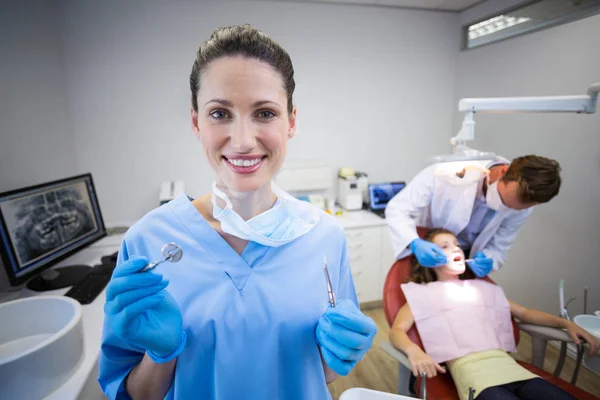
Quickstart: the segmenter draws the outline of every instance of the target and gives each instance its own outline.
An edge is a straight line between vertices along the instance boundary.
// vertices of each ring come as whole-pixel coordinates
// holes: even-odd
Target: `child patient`
[[[390,337],[392,344],[407,355],[415,377],[425,372],[429,378],[447,370],[439,364],[445,362],[452,376],[461,399],[468,398],[470,386],[476,390],[475,398],[479,400],[522,399],[575,399],[571,395],[528,371],[515,362],[507,352],[516,352],[511,320],[511,316],[522,322],[566,329],[576,344],[583,338],[590,346],[590,356],[600,349],[600,342],[593,336],[572,322],[535,310],[531,310],[506,299],[500,286],[475,278],[465,264],[465,256],[454,233],[443,229],[434,229],[429,232],[425,239],[438,245],[447,254],[448,264],[437,268],[425,268],[415,263],[410,282],[401,286],[408,302],[399,310],[392,327]],[[409,339],[406,333],[415,323],[427,354]]]

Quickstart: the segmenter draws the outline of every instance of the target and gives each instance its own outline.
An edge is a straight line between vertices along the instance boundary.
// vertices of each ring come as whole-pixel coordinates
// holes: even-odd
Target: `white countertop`
[[[356,211],[343,211],[342,215],[335,217],[340,223],[344,229],[352,229],[370,227],[386,226],[386,220],[382,218],[370,211],[366,210],[358,210]]]
[[[102,291],[93,302],[87,305],[82,305],[82,316],[84,343],[84,353],[78,368],[70,379],[62,386],[51,394],[47,396],[42,400],[62,400],[77,399],[95,367],[99,356],[104,312],[103,311],[105,300],[105,291]],[[57,264],[56,267],[77,264],[86,264],[92,266],[100,263],[101,257],[112,254],[119,249],[122,235],[117,235],[104,238],[90,246]],[[22,298],[41,295],[64,295],[71,287],[67,287],[59,290],[40,292],[31,291],[25,288],[19,292],[14,292],[12,298]],[[10,300],[7,298],[2,301]]]

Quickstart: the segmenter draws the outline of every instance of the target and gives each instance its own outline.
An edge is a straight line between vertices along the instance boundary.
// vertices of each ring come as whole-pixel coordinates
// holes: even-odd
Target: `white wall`
[[[600,113],[590,115],[529,114],[515,115],[476,115],[474,148],[490,150],[510,158],[531,153],[557,159],[563,167],[563,183],[560,194],[550,203],[537,207],[522,229],[504,268],[494,275],[506,290],[508,297],[529,306],[553,313],[558,313],[558,281],[564,278],[568,295],[579,297],[570,307],[571,315],[582,312],[583,285],[589,285],[588,305],[591,309],[600,310],[600,288],[598,246],[600,235],[600,184]],[[456,101],[462,97],[531,96],[585,94],[590,84],[600,81],[600,14],[581,20],[460,53],[456,86]],[[455,113],[454,127],[457,132],[463,116]]]
[[[192,135],[189,122],[189,73],[198,47],[217,26],[252,23],[276,39],[289,51],[295,66],[297,87],[295,101],[298,107],[299,129],[289,148],[289,159],[312,157],[329,162],[334,167],[348,166],[368,172],[372,180],[408,179],[424,166],[426,157],[447,150],[445,138],[451,137],[453,89],[459,42],[457,14],[358,6],[264,2],[184,1],[158,2],[113,0],[100,2],[67,2],[64,8],[63,34],[70,120],[74,134],[78,169],[93,172],[106,221],[132,220],[156,206],[160,181],[182,178],[190,195],[195,196],[209,191],[213,175],[204,159],[200,145]]]
[[[56,10],[51,1],[7,1],[0,4],[0,192],[77,174],[73,139],[68,115],[61,47]]]
[[[0,2],[0,192],[31,185],[77,174],[74,142],[68,115],[62,54],[56,9],[51,1],[24,0],[17,2]],[[0,259],[0,293],[8,287],[8,280]]]

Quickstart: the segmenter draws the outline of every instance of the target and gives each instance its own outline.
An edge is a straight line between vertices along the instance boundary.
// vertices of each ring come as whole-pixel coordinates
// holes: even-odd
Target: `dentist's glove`
[[[148,260],[144,257],[135,257],[117,266],[106,289],[105,318],[108,328],[119,338],[131,346],[145,349],[150,358],[157,363],[167,362],[178,356],[185,347],[186,337],[183,329],[181,313],[178,304],[165,289],[170,282],[154,271],[138,272],[148,264]]]
[[[358,361],[362,359],[371,346],[377,330],[375,323],[361,312],[352,301],[345,299],[338,302],[335,308],[329,307],[319,320],[316,330],[316,338],[321,350],[322,356],[327,366],[339,375],[344,376],[348,374]]]
[[[417,259],[420,265],[424,267],[438,267],[446,265],[448,263],[447,256],[439,246],[433,243],[417,238],[410,243],[410,248],[413,254]]]
[[[493,260],[487,257],[482,251],[479,251],[474,254],[473,261],[467,261],[467,263],[470,268],[478,278],[482,278],[488,275],[491,271],[493,267]]]

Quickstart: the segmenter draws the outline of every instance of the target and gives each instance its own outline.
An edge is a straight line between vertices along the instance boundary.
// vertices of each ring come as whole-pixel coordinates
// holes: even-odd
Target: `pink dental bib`
[[[412,313],[426,353],[436,362],[443,362],[476,352],[495,349],[503,349],[508,352],[516,352],[516,348],[511,320],[510,307],[502,289],[498,286],[482,280],[451,280],[453,281],[434,282],[427,284],[408,283],[401,286]]]

